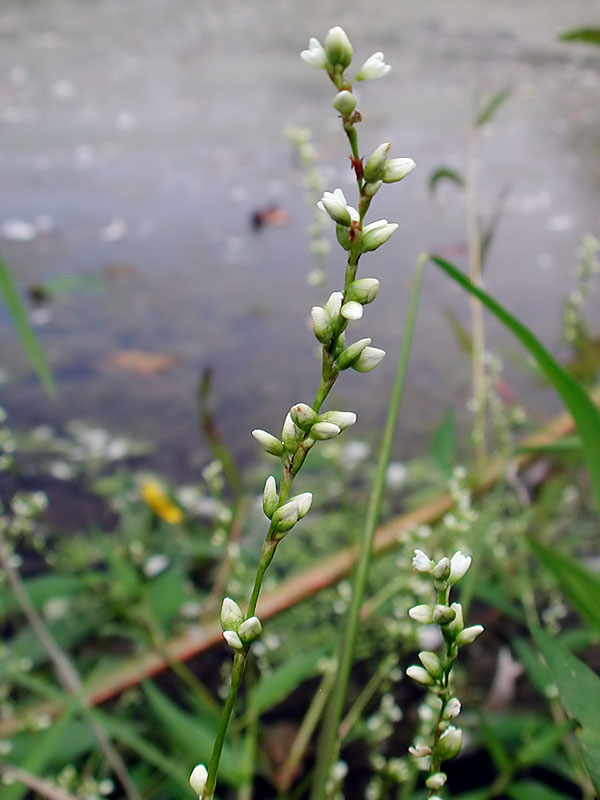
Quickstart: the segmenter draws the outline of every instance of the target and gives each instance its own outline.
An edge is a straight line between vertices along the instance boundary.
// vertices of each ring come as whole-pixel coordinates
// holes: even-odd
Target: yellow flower
[[[156,515],[172,525],[182,522],[184,516],[182,510],[171,501],[160,484],[156,480],[150,479],[145,482],[141,488],[141,495],[143,499]]]

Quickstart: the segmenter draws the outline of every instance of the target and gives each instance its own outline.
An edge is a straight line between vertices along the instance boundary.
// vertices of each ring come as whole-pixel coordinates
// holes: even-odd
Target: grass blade
[[[590,474],[597,507],[600,511],[600,413],[582,386],[561,367],[531,331],[514,317],[487,293],[473,285],[461,271],[445,260],[431,255],[431,260],[451,278],[478,299],[519,339],[536,361],[540,370],[557,391],[575,421],[582,443],[584,457]]]
[[[578,42],[600,46],[600,28],[580,28],[565,32],[559,37],[561,41],[571,41]]]
[[[48,396],[56,397],[56,387],[43,349],[30,323],[25,309],[10,272],[5,262],[0,257],[0,296],[4,301],[13,319],[18,334],[22,344]]]

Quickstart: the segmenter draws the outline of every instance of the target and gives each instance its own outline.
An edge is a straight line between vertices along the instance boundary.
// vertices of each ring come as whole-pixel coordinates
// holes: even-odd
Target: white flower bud
[[[336,26],[327,33],[325,40],[325,51],[328,64],[332,67],[340,66],[343,70],[351,63],[353,52],[352,44],[344,30],[340,27]]]
[[[425,783],[428,789],[437,790],[444,786],[447,780],[447,775],[442,772],[437,772],[427,778]]]
[[[421,651],[418,655],[419,659],[424,667],[431,676],[436,679],[442,676],[442,666],[439,658],[436,653],[429,651]]]
[[[455,640],[456,645],[461,646],[467,645],[473,643],[484,630],[483,626],[479,625],[475,625],[463,629],[458,635]]]
[[[388,159],[383,168],[382,177],[383,182],[388,183],[396,182],[401,180],[409,174],[415,169],[416,165],[414,160],[410,158],[394,158],[392,159]]]
[[[459,715],[462,707],[459,699],[453,696],[445,705],[443,711],[443,715],[444,719],[452,719]]]
[[[386,350],[367,346],[362,352],[357,360],[352,363],[352,368],[359,372],[368,372],[372,370],[382,361],[386,354]]]
[[[315,68],[324,69],[327,64],[327,59],[325,49],[316,38],[313,37],[309,39],[309,45],[307,50],[303,50],[300,54],[301,57],[306,63]]]
[[[207,768],[202,764],[198,764],[193,770],[190,776],[189,781],[190,785],[195,793],[201,796],[203,792],[208,776]]]
[[[363,230],[363,234],[361,248],[363,252],[373,251],[388,241],[388,240],[398,228],[398,224],[394,223],[388,223],[387,220],[380,220],[367,226]]]
[[[275,477],[270,475],[266,480],[263,492],[263,510],[266,516],[270,519],[277,507],[279,499]]]
[[[361,67],[355,78],[356,81],[375,79],[385,76],[391,71],[391,66],[384,62],[384,54],[381,52],[376,52],[365,61]]]
[[[237,632],[230,630],[223,631],[223,636],[229,646],[236,650],[241,650],[244,646]]]
[[[357,102],[355,96],[350,91],[344,90],[337,94],[333,101],[333,107],[345,117],[349,117],[355,109]]]
[[[430,605],[422,604],[413,607],[409,609],[408,614],[411,619],[423,624],[431,624],[433,621],[433,609]]]
[[[450,608],[455,612],[455,616],[448,628],[448,632],[455,637],[464,629],[464,621],[462,605],[457,602],[451,604]]]
[[[432,754],[432,750],[429,746],[421,744],[417,744],[408,748],[409,753],[416,758],[424,758]]]
[[[268,453],[277,456],[284,454],[284,447],[281,441],[271,434],[261,429],[256,429],[251,432],[252,434],[264,450]]]
[[[303,431],[297,426],[295,424],[290,413],[286,415],[282,429],[282,436],[281,436],[284,446],[288,452],[293,453],[297,451],[300,442],[304,435]]]
[[[342,292],[333,292],[328,299],[325,305],[325,311],[333,321],[339,316],[344,297]]]
[[[311,429],[310,433],[311,437],[317,440],[325,440],[333,438],[341,433],[341,429],[337,425],[330,422],[317,422]]]
[[[222,604],[220,616],[220,620],[222,628],[224,631],[237,629],[238,625],[244,620],[244,614],[236,602],[231,598],[225,597]]]
[[[451,586],[458,582],[466,573],[470,567],[472,560],[470,556],[465,556],[461,551],[457,551],[452,557],[450,561],[450,573],[448,582]]]
[[[295,424],[300,428],[307,431],[318,419],[318,415],[310,405],[303,403],[297,403],[290,410],[290,414]]]
[[[444,761],[454,758],[460,751],[462,744],[462,731],[454,726],[450,726],[442,734],[439,739],[435,750],[435,754],[439,761]]]
[[[434,566],[434,562],[420,549],[414,549],[414,556],[412,560],[413,569],[418,572],[423,573],[429,573]]]
[[[311,315],[313,326],[313,330],[318,341],[326,345],[331,339],[333,333],[330,318],[325,309],[319,306],[316,306],[311,309]]]
[[[313,496],[311,492],[305,492],[295,496],[290,500],[296,502],[298,509],[298,519],[302,519],[307,514],[311,507],[313,499]]]
[[[341,370],[351,367],[354,363],[361,355],[365,349],[371,344],[371,338],[365,338],[355,342],[344,349],[337,358],[337,362],[340,369]]]
[[[406,669],[406,675],[420,684],[427,686],[433,685],[434,680],[427,670],[420,666],[411,666]]]
[[[348,227],[351,225],[351,217],[348,209],[346,200],[341,189],[336,189],[333,193],[325,191],[321,199],[317,204],[318,208],[325,213],[338,224]]]
[[[263,628],[261,623],[257,616],[252,616],[244,621],[238,628],[238,636],[245,645],[250,644],[255,641],[261,636]]]
[[[288,501],[274,512],[272,519],[272,526],[274,530],[280,533],[285,533],[291,529],[296,523],[298,520],[298,504],[294,501]]]
[[[378,146],[375,150],[369,157],[365,163],[363,169],[363,174],[364,178],[367,183],[373,183],[382,179],[383,170],[391,145],[388,141]]]
[[[358,302],[353,300],[344,304],[341,308],[341,315],[346,319],[351,321],[355,321],[360,319],[363,315],[363,306]]]
[[[332,423],[338,427],[342,431],[356,423],[357,417],[356,413],[343,411],[335,411],[331,411],[325,412],[319,416],[319,422],[327,422]]]
[[[367,304],[372,302],[377,295],[380,287],[380,282],[374,278],[364,278],[356,280],[350,284],[346,293],[346,299],[356,301],[362,304]]]

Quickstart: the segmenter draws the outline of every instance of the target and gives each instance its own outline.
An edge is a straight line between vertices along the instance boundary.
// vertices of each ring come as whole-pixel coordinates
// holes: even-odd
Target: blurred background
[[[374,200],[370,219],[383,217],[401,224],[392,244],[364,260],[361,275],[381,278],[382,293],[355,329],[390,355],[368,379],[346,373],[335,389],[333,406],[359,411],[358,435],[367,436],[383,418],[416,258],[425,249],[467,266],[464,193],[448,180],[430,191],[429,177],[441,164],[464,173],[468,130],[477,111],[499,90],[511,93],[479,137],[479,208],[484,218],[501,211],[484,273],[487,287],[561,356],[561,302],[574,284],[575,252],[584,234],[598,232],[600,173],[600,56],[598,50],[559,40],[560,33],[592,22],[598,5],[591,0],[373,2],[369,3],[208,0],[3,0],[0,4],[0,252],[29,301],[30,312],[58,383],[58,401],[49,402],[33,373],[5,308],[0,306],[2,400],[17,428],[80,419],[157,444],[152,464],[176,478],[191,478],[208,456],[198,425],[197,386],[202,369],[213,368],[213,404],[223,437],[242,461],[255,457],[252,427],[274,428],[292,403],[312,399],[319,370],[307,311],[343,283],[343,259],[336,246],[326,261],[326,286],[314,287],[306,279],[315,266],[306,235],[315,214],[305,201],[304,175],[285,130],[289,125],[309,128],[326,190],[341,186],[352,200],[352,176],[345,157],[346,143],[331,103],[333,88],[297,57],[312,35],[322,39],[330,26],[341,24],[356,44],[356,65],[380,48],[394,69],[385,79],[358,85],[359,106],[365,118],[360,145],[366,156],[382,141],[392,141],[392,155],[414,157],[418,170]],[[426,277],[397,452],[406,457],[416,452],[450,404],[463,414],[470,394],[470,365],[448,318],[468,323],[468,302],[433,267]],[[505,380],[534,418],[553,411],[552,399],[527,371],[518,347],[489,320],[489,347],[507,359]],[[251,223],[257,212],[277,209],[257,231]]]

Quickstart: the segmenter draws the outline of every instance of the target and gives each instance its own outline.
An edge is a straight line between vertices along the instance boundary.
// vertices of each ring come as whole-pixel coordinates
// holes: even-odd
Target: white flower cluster
[[[227,643],[235,650],[242,650],[260,637],[262,633],[262,625],[257,616],[251,616],[246,619],[240,608],[235,601],[228,597],[223,600],[220,617],[221,625],[223,632],[223,636]]]

